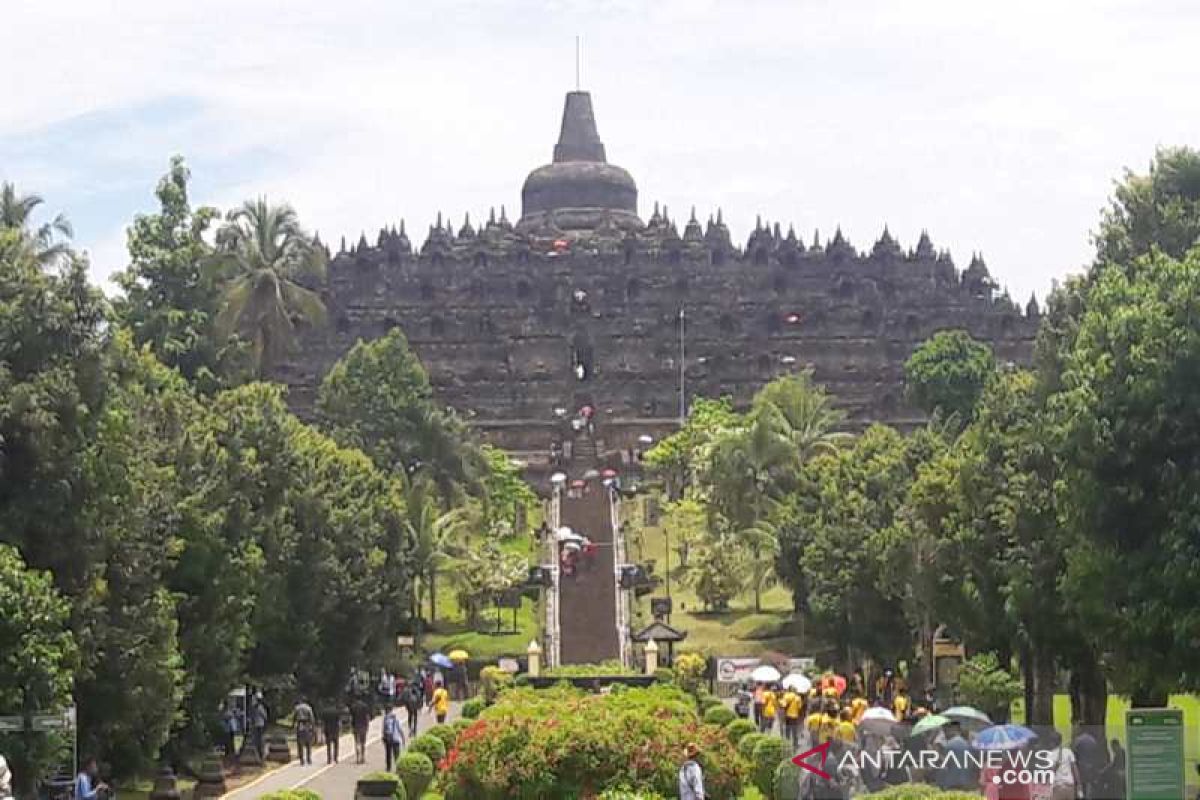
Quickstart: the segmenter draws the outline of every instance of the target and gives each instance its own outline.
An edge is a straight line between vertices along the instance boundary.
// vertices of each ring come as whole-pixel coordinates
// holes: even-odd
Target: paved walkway
[[[588,480],[586,494],[578,498],[564,497],[561,506],[561,524],[591,539],[598,547],[594,558],[580,558],[577,572],[573,576],[560,575],[559,594],[560,656],[563,664],[597,663],[621,658],[621,651],[617,628],[615,561],[612,520],[608,489],[604,487],[599,479]]]
[[[264,775],[248,784],[223,795],[222,800],[253,800],[275,791],[304,788],[314,791],[327,800],[349,800],[354,797],[356,782],[361,776],[385,769],[385,755],[381,740],[382,716],[372,721],[367,740],[366,764],[355,764],[353,734],[343,734],[339,744],[339,763],[329,765],[325,764],[325,746],[313,747],[313,765],[300,765],[298,758],[285,766]],[[418,735],[437,723],[432,713],[422,710],[418,723]],[[458,720],[461,703],[453,702],[446,721]],[[401,709],[400,720],[405,721],[405,714]]]

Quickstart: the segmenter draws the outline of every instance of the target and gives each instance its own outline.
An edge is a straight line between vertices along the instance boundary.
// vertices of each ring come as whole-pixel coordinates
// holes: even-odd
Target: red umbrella
[[[584,488],[586,485],[585,481],[579,479],[575,479],[571,484],[573,488]]]
[[[609,468],[605,469],[601,472],[602,477],[609,478],[616,477],[617,473],[614,469]]]

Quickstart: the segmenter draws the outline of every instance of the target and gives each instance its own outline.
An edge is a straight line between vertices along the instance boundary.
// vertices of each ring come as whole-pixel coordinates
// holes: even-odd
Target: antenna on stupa
[[[582,37],[578,35],[575,38],[575,67],[576,91],[581,91],[582,75]]]

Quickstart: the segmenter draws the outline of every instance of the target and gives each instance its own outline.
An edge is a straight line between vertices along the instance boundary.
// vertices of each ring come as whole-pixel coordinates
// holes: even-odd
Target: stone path
[[[313,765],[301,765],[298,759],[245,785],[223,795],[222,800],[250,800],[281,790],[304,788],[314,791],[326,800],[353,800],[357,780],[368,773],[385,770],[385,758],[381,738],[382,716],[372,721],[367,740],[366,764],[355,764],[353,734],[344,734],[340,740],[339,763],[330,765],[325,764],[325,746],[313,747]],[[423,710],[418,722],[418,735],[437,723],[433,715]],[[461,703],[453,702],[447,718],[448,722],[459,718]],[[400,719],[404,722],[405,714],[401,712]]]
[[[560,656],[563,664],[595,663],[602,661],[619,659],[621,654],[616,621],[615,557],[613,543],[613,529],[609,493],[599,480],[588,480],[586,494],[579,498],[562,497],[561,524],[590,539],[599,546],[594,557],[581,560],[574,576],[560,575],[559,598]]]

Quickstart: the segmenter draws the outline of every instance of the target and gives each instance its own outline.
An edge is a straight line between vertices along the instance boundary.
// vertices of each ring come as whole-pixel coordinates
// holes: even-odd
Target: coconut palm
[[[326,262],[324,249],[302,229],[295,211],[289,205],[270,205],[264,197],[246,203],[227,215],[227,221],[217,233],[217,253],[213,260],[213,268],[222,285],[222,307],[214,322],[216,334],[223,339],[239,333],[250,342],[254,369],[261,371],[296,347],[296,322],[322,326],[326,318],[325,306],[317,293],[301,285],[300,280],[322,278]]]
[[[845,414],[832,406],[828,394],[820,387],[813,384],[810,373],[805,372],[774,381],[763,388],[756,396],[754,402],[756,412],[769,415],[774,432],[790,449],[794,460],[791,466],[798,468],[815,455],[831,451],[838,443],[849,439],[849,434],[835,430],[844,420]]]
[[[408,483],[406,494],[407,517],[403,525],[412,549],[410,553],[414,575],[412,604],[414,620],[419,620],[424,599],[428,595],[431,624],[436,622],[436,604],[437,576],[458,552],[461,537],[470,520],[469,506],[462,506],[443,513],[437,502],[435,489],[428,480],[419,477]]]
[[[10,230],[20,232],[24,247],[41,266],[52,264],[65,257],[69,250],[67,242],[61,241],[59,237],[70,239],[73,235],[72,226],[63,214],[58,214],[51,220],[34,229],[30,227],[33,211],[45,201],[37,194],[20,195],[12,182],[5,182],[0,185],[0,230]]]

